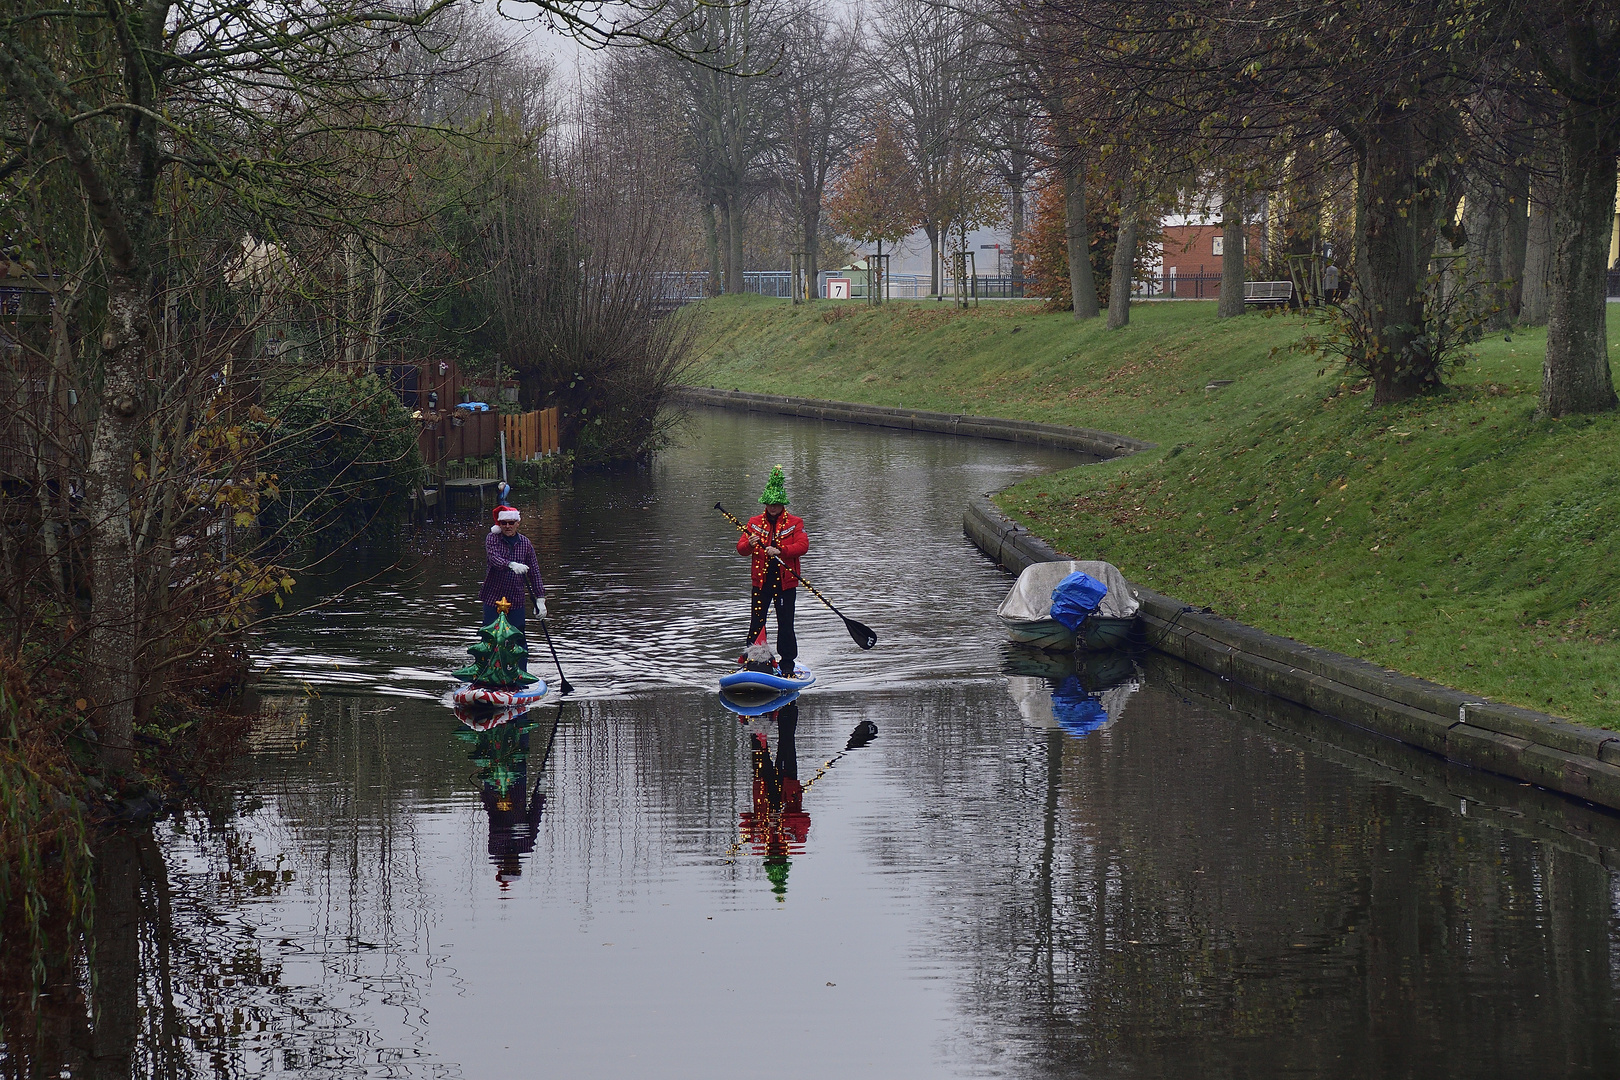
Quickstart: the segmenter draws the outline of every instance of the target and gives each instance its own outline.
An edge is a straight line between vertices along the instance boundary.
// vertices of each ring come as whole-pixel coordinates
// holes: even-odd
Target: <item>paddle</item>
[[[871,628],[857,621],[844,616],[821,592],[801,575],[796,575],[799,581],[824,605],[843,621],[847,630],[854,641],[862,650],[871,650],[877,642],[877,635]],[[747,526],[717,502],[713,507],[745,535],[748,535]],[[779,558],[771,556],[772,560],[782,565]]]
[[[562,695],[567,695],[573,692],[573,687],[567,680],[561,668],[557,653],[550,637],[548,628],[544,618],[540,618],[540,624],[558,671],[560,683],[560,691]]]

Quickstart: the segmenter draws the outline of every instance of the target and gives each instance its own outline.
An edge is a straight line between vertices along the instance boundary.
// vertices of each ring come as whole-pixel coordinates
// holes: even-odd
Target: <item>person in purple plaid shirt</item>
[[[524,631],[529,597],[533,600],[535,614],[543,620],[546,616],[545,589],[537,564],[537,554],[530,540],[518,532],[520,512],[511,506],[500,505],[494,511],[495,524],[486,538],[487,572],[479,597],[482,604],[483,625],[487,626],[495,621],[497,613],[496,603],[504,597],[511,605],[506,615],[509,624],[520,633]],[[521,665],[527,671],[527,657]]]

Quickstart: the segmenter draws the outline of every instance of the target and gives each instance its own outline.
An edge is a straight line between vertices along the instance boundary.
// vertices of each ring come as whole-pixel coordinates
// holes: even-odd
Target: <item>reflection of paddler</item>
[[[519,770],[519,784],[503,791],[486,781],[481,799],[489,816],[489,832],[488,849],[491,860],[497,867],[496,878],[504,888],[511,879],[522,875],[521,857],[532,852],[535,844],[547,796],[537,788],[525,806],[526,771]]]
[[[796,728],[799,712],[797,704],[788,704],[775,714],[779,734],[776,758],[773,762],[764,733],[754,733],[752,807],[741,814],[742,840],[764,857],[765,870],[780,901],[785,899],[791,852],[805,843],[810,826],[810,818],[802,807],[803,789],[798,777],[796,749]]]
[[[475,747],[470,757],[480,767],[481,801],[488,816],[488,854],[496,868],[496,878],[503,888],[522,873],[521,859],[534,849],[546,800],[537,783],[531,796],[527,781],[529,734],[534,722],[525,719],[517,722],[499,724],[477,733]],[[546,754],[541,758],[537,771],[544,768],[551,744],[548,739]]]

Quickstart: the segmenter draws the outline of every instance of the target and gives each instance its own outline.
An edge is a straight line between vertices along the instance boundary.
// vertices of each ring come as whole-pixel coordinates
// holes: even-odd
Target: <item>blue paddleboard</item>
[[[769,673],[743,669],[720,678],[719,683],[721,691],[740,691],[746,689],[757,691],[800,691],[812,685],[816,681],[813,672],[806,665],[795,663],[795,677],[790,678]]]

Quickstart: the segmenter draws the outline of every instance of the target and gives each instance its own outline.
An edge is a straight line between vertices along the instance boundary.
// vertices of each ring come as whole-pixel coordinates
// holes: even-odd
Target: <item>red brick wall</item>
[[[1204,274],[1220,274],[1224,257],[1213,254],[1213,239],[1224,232],[1219,224],[1198,225],[1165,226],[1162,231],[1165,272],[1168,276],[1173,266],[1177,275]],[[1249,251],[1251,264],[1263,234],[1260,224],[1251,224],[1248,231]]]

